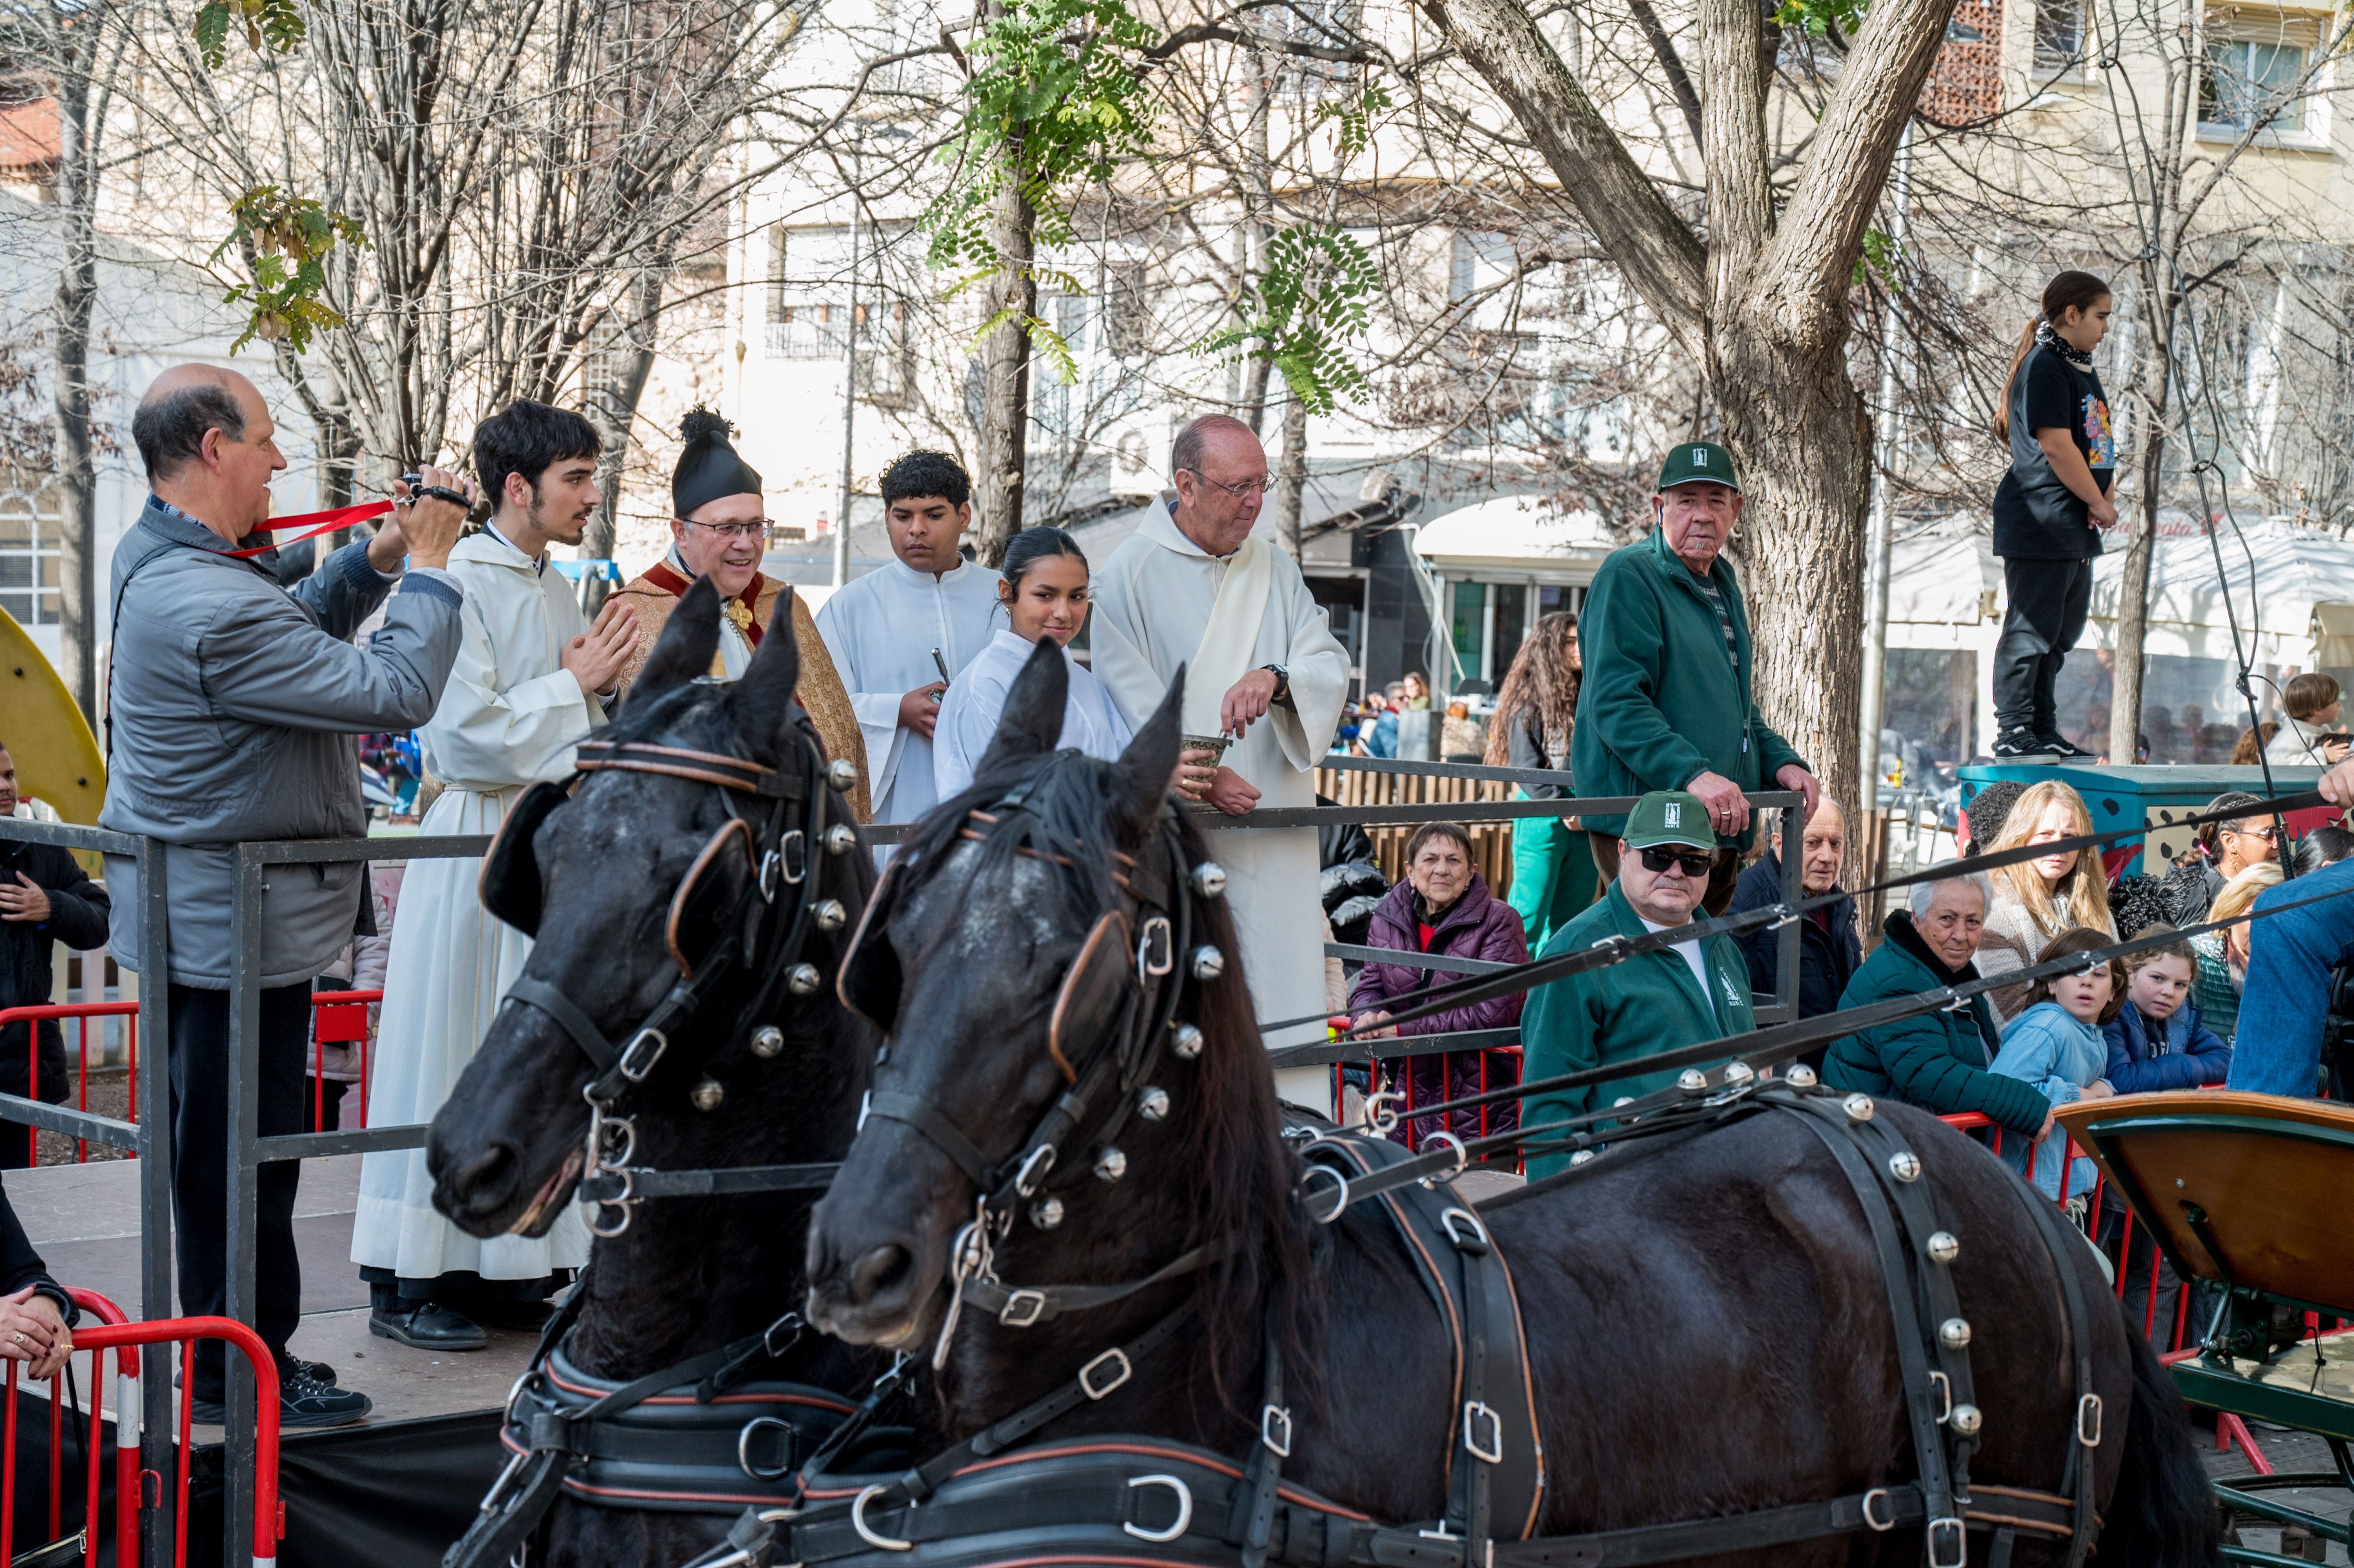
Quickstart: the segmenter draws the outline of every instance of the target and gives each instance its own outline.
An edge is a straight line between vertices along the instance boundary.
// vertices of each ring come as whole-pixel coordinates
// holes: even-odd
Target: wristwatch
[[[1287,703],[1290,695],[1290,690],[1288,671],[1279,664],[1271,663],[1259,667],[1273,673],[1277,679],[1276,689],[1270,699],[1270,703]]]

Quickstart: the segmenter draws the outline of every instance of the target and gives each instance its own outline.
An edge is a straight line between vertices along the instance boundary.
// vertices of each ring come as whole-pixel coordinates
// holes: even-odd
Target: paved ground
[[[2276,1473],[2329,1471],[2335,1467],[2324,1439],[2310,1435],[2251,1427],[2259,1448]],[[2276,1500],[2343,1523],[2354,1500],[2343,1490],[2285,1489],[2265,1494]],[[2250,1475],[2252,1467],[2237,1448],[2227,1452],[2214,1451],[2211,1435],[2201,1438],[2202,1457],[2211,1477],[2221,1481]],[[2240,1530],[2241,1544],[2260,1550],[2279,1552],[2281,1531],[2275,1527],[2247,1524]],[[2307,1553],[2308,1560],[2343,1565],[2350,1561],[2344,1547],[2328,1542],[2327,1558]]]

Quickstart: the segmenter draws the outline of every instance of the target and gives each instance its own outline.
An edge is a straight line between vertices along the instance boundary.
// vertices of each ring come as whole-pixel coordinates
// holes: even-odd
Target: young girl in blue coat
[[[2225,1081],[2231,1063],[2232,1047],[2203,1022],[2199,1008],[2187,1002],[2196,974],[2196,959],[2186,940],[2137,952],[2123,960],[2127,974],[2125,1004],[2105,1026],[2107,1049],[2106,1079],[2119,1094],[2191,1089]],[[2146,937],[2171,932],[2171,927],[2159,924],[2143,927],[2136,936]]]
[[[2036,980],[2028,993],[2029,1005],[2004,1028],[1999,1049],[1989,1069],[1996,1074],[2034,1083],[2055,1107],[2084,1099],[2106,1098],[2116,1091],[2103,1078],[2109,1054],[2103,1028],[2123,1005],[2122,966],[2115,959],[2092,969]],[[2065,1130],[2056,1127],[2038,1142],[2006,1138],[2002,1158],[2016,1170],[2031,1172],[2031,1180],[2047,1197],[2061,1198],[2061,1171],[2066,1147]],[[2077,926],[2058,935],[2037,957],[2037,964],[2108,946],[2113,939],[2104,931]],[[2091,1160],[2081,1157],[2069,1162],[2066,1196],[2090,1192],[2096,1177]]]

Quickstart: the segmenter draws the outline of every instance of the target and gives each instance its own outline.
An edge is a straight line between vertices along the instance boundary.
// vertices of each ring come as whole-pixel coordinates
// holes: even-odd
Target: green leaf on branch
[[[980,326],[967,345],[968,355],[979,355],[991,334],[1006,325],[1017,323],[1026,334],[1033,349],[1046,358],[1062,385],[1070,386],[1078,380],[1078,366],[1076,355],[1067,339],[1044,320],[1023,313],[1011,305],[997,312]]]
[[[1894,269],[1897,258],[1895,241],[1886,231],[1873,228],[1867,229],[1863,238],[1861,254],[1853,267],[1851,286],[1857,288],[1865,286],[1868,277],[1876,275],[1892,293],[1900,291]]]
[[[1337,154],[1344,164],[1370,145],[1376,119],[1393,107],[1393,101],[1379,82],[1370,82],[1360,95],[1352,99],[1320,101],[1315,112],[1314,123],[1337,122]]]
[[[232,355],[257,337],[268,342],[285,341],[297,355],[306,351],[316,332],[345,325],[344,317],[324,303],[326,259],[336,245],[363,246],[368,243],[359,225],[352,217],[326,209],[316,200],[293,196],[273,185],[249,189],[231,205],[232,230],[207,260],[212,263],[234,247],[245,258],[251,279],[228,290],[225,302],[248,307],[246,330],[230,347]]]
[[[1775,13],[1776,21],[1787,28],[1801,28],[1810,37],[1822,37],[1830,27],[1852,39],[1867,8],[1863,0],[1781,0]]]
[[[307,27],[298,0],[205,0],[195,14],[194,35],[200,58],[207,69],[217,69],[225,65],[229,31],[233,25],[242,29],[249,47],[259,54],[266,48],[280,55],[290,53],[302,42]]]
[[[1194,345],[1197,353],[1264,359],[1283,375],[1287,386],[1312,414],[1329,414],[1341,400],[1362,401],[1368,387],[1352,352],[1366,332],[1380,280],[1372,258],[1353,237],[1339,229],[1299,227],[1278,231],[1268,247],[1267,270],[1255,283],[1257,311],[1240,326],[1212,334]]]

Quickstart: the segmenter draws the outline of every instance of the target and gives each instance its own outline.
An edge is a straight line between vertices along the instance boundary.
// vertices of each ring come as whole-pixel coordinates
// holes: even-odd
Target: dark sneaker
[[[463,1314],[445,1305],[429,1301],[410,1308],[390,1311],[372,1309],[368,1324],[371,1333],[420,1350],[451,1352],[476,1351],[484,1348],[490,1340],[486,1330]]]
[[[313,1429],[341,1426],[360,1421],[369,1414],[373,1403],[366,1394],[322,1383],[297,1370],[282,1380],[281,1386],[281,1429]]]
[[[2036,738],[2043,749],[2053,754],[2060,762],[2067,764],[2091,764],[2097,761],[2098,754],[2075,746],[2054,732],[2041,732]]]
[[[334,1385],[337,1381],[336,1372],[331,1365],[323,1362],[296,1359],[292,1364],[296,1372],[322,1384]]]
[[[1997,740],[1992,749],[1994,759],[1999,762],[2041,764],[2055,764],[2062,760],[2061,756],[2043,741],[2026,729],[2007,732]]]

